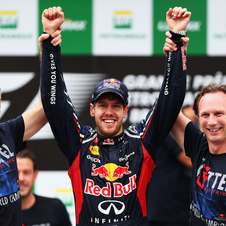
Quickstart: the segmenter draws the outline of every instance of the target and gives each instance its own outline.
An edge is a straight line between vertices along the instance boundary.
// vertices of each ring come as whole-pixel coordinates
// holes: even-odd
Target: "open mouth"
[[[109,124],[114,123],[114,120],[107,119],[109,120],[104,120],[104,122]]]
[[[210,132],[215,132],[220,130],[220,128],[216,129],[209,129]]]

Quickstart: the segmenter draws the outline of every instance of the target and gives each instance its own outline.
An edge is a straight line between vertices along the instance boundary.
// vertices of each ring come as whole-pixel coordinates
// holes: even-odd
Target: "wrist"
[[[171,38],[175,43],[181,40],[184,36],[183,36],[179,33],[173,32],[172,30],[168,31],[171,33],[172,37]]]
[[[43,29],[44,33],[46,33],[50,35],[51,35],[55,32],[54,31],[53,29]]]
[[[187,35],[187,29],[183,29],[185,30],[175,31],[170,31],[176,34],[183,36],[181,37],[186,37]]]

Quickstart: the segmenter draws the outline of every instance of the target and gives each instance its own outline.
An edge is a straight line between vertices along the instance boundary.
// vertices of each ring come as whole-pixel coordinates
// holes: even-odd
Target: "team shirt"
[[[71,226],[71,224],[68,213],[64,205],[59,199],[55,198],[42,197],[42,196],[35,195],[35,199],[36,199],[35,203],[31,208],[22,211],[22,222],[23,222],[22,226]]]
[[[185,150],[187,155],[191,158],[193,166],[192,174],[191,191],[191,201],[190,205],[191,215],[191,221],[192,225],[203,226],[208,226],[212,225],[221,226],[226,226],[226,163],[225,165],[226,158],[226,154],[218,154],[220,155],[210,154],[207,141],[205,134],[191,121],[186,127],[185,136]]]
[[[22,116],[20,116],[15,119],[6,122],[0,123],[0,225],[9,226],[22,226],[21,217],[21,199],[20,192],[18,175],[16,159],[16,154],[20,151],[27,147],[23,141],[24,129],[24,122]]]

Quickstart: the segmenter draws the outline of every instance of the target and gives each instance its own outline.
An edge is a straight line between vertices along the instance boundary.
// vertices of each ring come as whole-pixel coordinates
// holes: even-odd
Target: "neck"
[[[25,196],[26,197],[21,197],[22,210],[30,209],[35,203],[36,199],[34,194],[31,192],[30,191],[29,195]]]
[[[215,144],[211,142],[208,141],[209,150],[211,154],[222,154],[226,153],[226,146],[223,142],[223,144]]]

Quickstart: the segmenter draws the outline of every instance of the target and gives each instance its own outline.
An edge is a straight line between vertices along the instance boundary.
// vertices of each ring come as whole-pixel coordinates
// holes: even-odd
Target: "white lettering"
[[[222,192],[225,188],[226,179],[226,175],[224,174],[221,179],[217,189],[222,190]],[[224,188],[223,186],[224,184]]]
[[[11,153],[7,145],[3,144],[2,145],[0,148],[0,154],[6,158],[8,159],[14,156],[14,154],[12,151]]]
[[[92,161],[92,162],[96,162],[101,163],[100,159],[92,157],[93,156],[88,155],[87,158],[88,159]]]
[[[0,206],[3,206],[8,204],[8,198],[7,197],[3,197],[1,198],[0,199]]]
[[[20,191],[19,191],[15,193],[10,195],[9,198],[11,203],[17,201],[19,198],[20,200]]]

